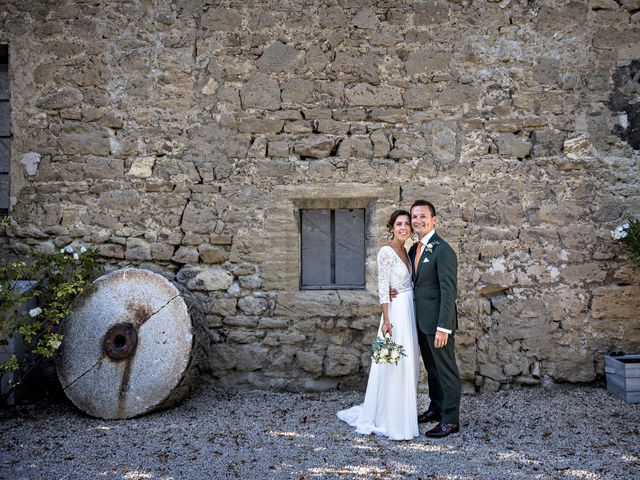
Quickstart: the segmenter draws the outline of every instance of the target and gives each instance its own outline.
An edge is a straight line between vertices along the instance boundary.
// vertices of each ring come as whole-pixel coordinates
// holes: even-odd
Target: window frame
[[[367,278],[366,257],[368,209],[363,207],[329,207],[325,208],[299,208],[297,213],[298,215],[299,237],[300,241],[299,250],[299,263],[300,267],[299,276],[299,290],[309,291],[310,290],[366,290]],[[331,281],[336,282],[336,225],[335,218],[337,210],[358,210],[362,212],[362,230],[361,235],[363,247],[361,268],[362,268],[362,284],[338,284],[334,283],[326,285],[305,285],[303,282],[303,267],[304,261],[303,254],[304,250],[303,241],[303,211],[330,211],[330,249]]]

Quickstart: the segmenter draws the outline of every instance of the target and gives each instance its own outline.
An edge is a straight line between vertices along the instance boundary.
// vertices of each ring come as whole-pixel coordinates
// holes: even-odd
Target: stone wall
[[[94,246],[111,268],[134,265],[160,272],[194,291],[207,314],[212,374],[224,382],[294,390],[362,384],[368,367],[366,348],[373,337],[377,321],[375,254],[385,240],[383,224],[395,206],[408,207],[415,198],[429,198],[438,208],[438,231],[453,244],[459,254],[459,362],[467,391],[558,381],[589,382],[602,372],[603,354],[613,350],[637,353],[640,348],[640,281],[607,230],[640,213],[638,165],[639,132],[640,4],[637,0],[573,2],[528,0],[477,1],[323,0],[307,1],[11,0],[0,5],[0,42],[9,43],[12,117],[11,222],[3,238],[3,252],[21,255],[34,248],[54,250],[75,242]],[[298,208],[367,208],[367,290],[299,291]]]

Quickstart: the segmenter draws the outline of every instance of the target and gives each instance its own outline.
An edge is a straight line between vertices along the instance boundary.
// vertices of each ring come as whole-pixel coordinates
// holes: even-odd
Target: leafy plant
[[[613,239],[623,244],[630,253],[632,258],[638,267],[640,267],[640,220],[634,219],[622,225],[611,231],[611,235]]]
[[[21,361],[13,353],[0,367],[0,373],[11,372],[20,372],[23,379],[35,365],[44,359],[53,358],[61,343],[62,335],[58,333],[59,323],[69,314],[71,301],[86,289],[98,275],[99,271],[95,252],[84,247],[75,248],[68,246],[59,252],[51,254],[35,253],[23,261],[10,262],[0,261],[0,335],[11,338],[20,333],[24,344],[31,352],[30,359]],[[19,289],[16,282],[20,280],[32,280],[36,283],[31,289]],[[27,311],[23,310],[21,306],[35,297],[38,306]]]

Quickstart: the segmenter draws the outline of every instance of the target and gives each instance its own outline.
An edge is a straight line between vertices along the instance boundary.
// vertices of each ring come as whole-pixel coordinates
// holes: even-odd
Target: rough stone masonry
[[[459,257],[459,363],[467,391],[554,382],[589,382],[603,371],[603,353],[640,351],[640,281],[628,258],[610,239],[608,230],[640,213],[639,151],[640,0],[545,1],[237,0],[5,0],[0,6],[0,43],[8,43],[12,131],[10,224],[2,238],[3,255],[23,255],[34,249],[52,251],[73,243],[94,246],[111,269],[131,265],[156,271],[194,291],[207,315],[211,374],[225,384],[245,383],[265,388],[320,390],[363,383],[369,363],[366,351],[378,320],[375,255],[385,240],[384,223],[395,206],[408,207],[415,198],[429,198],[439,209],[439,232],[453,242]],[[366,290],[300,290],[299,211],[306,208],[366,208]]]

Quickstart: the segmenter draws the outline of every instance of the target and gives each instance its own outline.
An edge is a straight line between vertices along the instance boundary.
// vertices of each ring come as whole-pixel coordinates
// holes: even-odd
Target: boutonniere
[[[433,253],[433,248],[441,243],[437,240],[433,241],[435,242],[430,242],[425,245],[425,248],[428,253]]]

